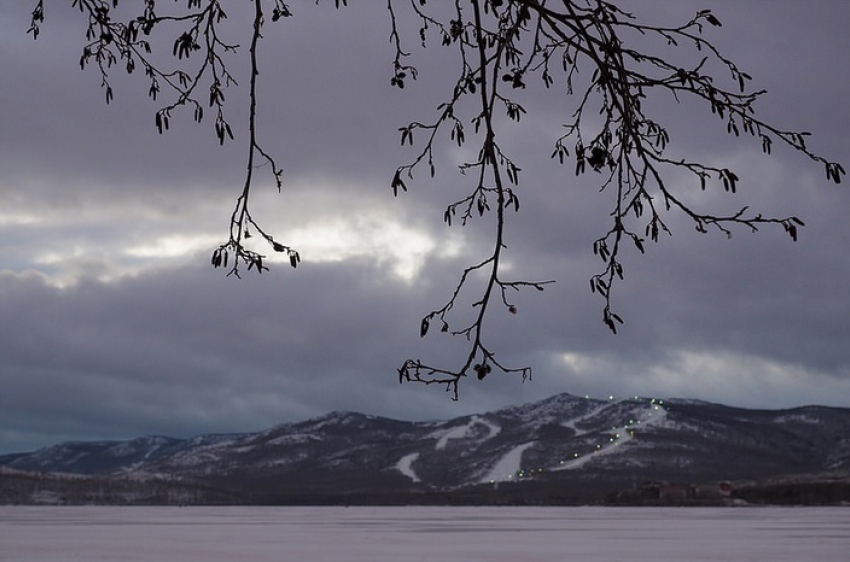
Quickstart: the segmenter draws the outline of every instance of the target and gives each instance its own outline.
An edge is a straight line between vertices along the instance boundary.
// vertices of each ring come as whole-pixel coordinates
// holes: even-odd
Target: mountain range
[[[780,410],[744,409],[693,400],[636,398],[603,400],[560,394],[541,401],[443,421],[408,422],[340,410],[306,421],[283,424],[255,433],[205,435],[186,439],[150,436],[124,441],[67,442],[32,452],[0,455],[0,503],[549,503],[566,504],[596,502],[656,503],[665,499],[686,502],[772,501],[778,499],[793,503],[850,502],[850,409],[814,406]]]

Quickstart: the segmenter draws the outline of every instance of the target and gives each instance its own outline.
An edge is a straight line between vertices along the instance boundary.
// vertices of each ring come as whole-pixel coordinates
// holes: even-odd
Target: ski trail
[[[511,480],[515,474],[521,470],[522,453],[536,442],[532,441],[517,446],[503,456],[487,475],[480,480],[480,483],[490,483]]]
[[[449,430],[441,436],[435,446],[435,450],[441,450],[446,447],[450,439],[460,439],[465,438],[472,434],[472,429],[474,425],[479,424],[486,426],[489,430],[488,435],[482,439],[482,441],[494,437],[500,433],[501,427],[487,421],[476,415],[472,417],[466,425],[456,427]]]
[[[575,432],[575,436],[579,436],[589,432],[586,430],[577,429],[576,424],[583,421],[591,418],[595,416],[611,405],[606,403],[596,408],[588,413],[561,424],[563,426],[573,430]]]
[[[580,468],[596,458],[616,452],[620,446],[634,439],[634,432],[637,427],[644,427],[660,423],[667,415],[667,411],[659,404],[651,403],[649,408],[641,410],[637,419],[630,419],[628,423],[621,428],[615,427],[607,432],[611,436],[606,444],[598,443],[595,451],[566,461],[561,461],[559,465],[549,470],[555,471],[572,470]],[[594,412],[574,421],[579,421],[595,414]]]
[[[420,454],[418,452],[409,454],[401,458],[398,462],[395,468],[414,482],[420,482],[420,479],[412,468],[412,464],[418,459]]]

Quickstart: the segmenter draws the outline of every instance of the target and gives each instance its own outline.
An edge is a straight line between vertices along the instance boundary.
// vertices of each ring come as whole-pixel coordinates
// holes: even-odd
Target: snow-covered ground
[[[494,437],[500,433],[501,428],[477,416],[472,416],[467,425],[458,426],[445,431],[434,434],[441,436],[435,446],[437,450],[445,449],[450,439],[464,439],[469,437],[474,434],[474,427],[478,425],[486,426],[488,433],[482,440],[485,440]]]
[[[845,561],[850,550],[850,508],[630,508],[348,507],[30,507],[4,506],[0,508],[0,561],[13,562],[136,561],[140,562],[363,561],[607,561],[652,562],[717,561]]]
[[[481,483],[508,481],[512,479],[521,469],[522,455],[526,449],[534,445],[534,441],[517,446],[506,454],[502,458],[491,471],[480,480]]]

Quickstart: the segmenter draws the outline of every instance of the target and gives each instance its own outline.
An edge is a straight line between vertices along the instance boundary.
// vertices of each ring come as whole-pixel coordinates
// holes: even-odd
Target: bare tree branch
[[[684,190],[718,188],[735,194],[739,179],[734,171],[691,159],[673,159],[666,153],[671,138],[662,120],[646,113],[643,100],[664,95],[679,101],[687,97],[702,101],[732,136],[751,136],[768,155],[774,143],[784,144],[825,168],[827,180],[839,184],[846,170],[809,149],[805,141],[810,133],[785,130],[756,117],[755,104],[765,91],[749,89],[750,78],[706,36],[709,29],[723,25],[711,10],[703,9],[679,26],[653,25],[621,9],[614,0],[387,0],[392,56],[390,85],[400,89],[418,77],[402,24],[419,24],[415,42],[425,49],[434,38],[460,66],[452,87],[432,121],[413,121],[400,128],[401,144],[419,147],[409,162],[397,167],[390,183],[394,195],[400,195],[423,165],[432,178],[435,173],[435,148],[445,135],[459,148],[476,138],[478,155],[458,169],[464,177],[474,177],[466,194],[446,206],[443,217],[448,226],[465,226],[475,219],[488,221],[493,233],[491,252],[464,269],[447,303],[422,317],[419,334],[425,337],[436,322],[441,332],[465,338],[470,345],[456,368],[439,367],[418,359],[407,359],[398,370],[400,380],[443,385],[457,398],[460,381],[472,370],[480,380],[496,369],[530,378],[531,368],[502,365],[485,338],[486,319],[494,301],[517,313],[507,293],[532,288],[542,292],[552,281],[505,280],[502,275],[508,210],[519,211],[520,168],[497,141],[503,111],[509,122],[519,122],[527,110],[511,96],[533,84],[559,89],[574,105],[564,121],[564,134],[553,141],[552,159],[574,165],[574,174],[598,173],[601,197],[607,197],[611,209],[591,250],[602,260],[602,269],[590,277],[591,290],[603,297],[602,320],[614,333],[623,320],[614,309],[614,286],[625,277],[620,255],[624,243],[644,253],[646,239],[657,243],[661,233],[673,234],[665,220],[669,212],[688,218],[699,232],[716,230],[729,236],[738,228],[756,231],[765,226],[780,226],[795,241],[804,222],[796,216],[770,217],[746,208],[723,214],[689,203]],[[128,74],[143,68],[153,100],[167,91],[172,100],[155,113],[155,126],[164,134],[178,108],[191,107],[195,121],[202,122],[206,107],[215,112],[214,129],[220,144],[235,138],[225,112],[225,90],[237,85],[228,69],[239,46],[223,40],[219,26],[227,16],[219,0],[192,0],[162,16],[155,0],[144,0],[119,18],[119,0],[70,0],[87,21],[80,66],[97,68],[108,104],[114,97],[108,76],[120,63]],[[257,83],[260,74],[259,49],[267,7],[274,22],[293,15],[283,0],[253,0],[253,22],[249,31],[249,108],[245,179],[230,219],[229,238],[212,253],[212,265],[238,277],[243,266],[261,272],[268,269],[263,255],[249,248],[246,241],[255,235],[289,258],[293,268],[301,261],[297,251],[277,241],[252,218],[249,203],[257,169],[267,167],[280,191],[283,171],[259,141]],[[46,14],[43,0],[34,3],[29,31],[37,39]],[[472,321],[457,320],[457,308],[465,294],[474,291]],[[153,47],[170,44],[173,67],[154,62]],[[673,185],[667,178],[683,170],[694,179],[692,186]],[[675,63],[683,52],[700,60],[687,68]],[[665,47],[652,49],[634,37],[659,38]],[[334,0],[334,7],[347,6],[346,0]],[[707,71],[719,67],[728,77]],[[210,92],[204,104],[197,92]]]

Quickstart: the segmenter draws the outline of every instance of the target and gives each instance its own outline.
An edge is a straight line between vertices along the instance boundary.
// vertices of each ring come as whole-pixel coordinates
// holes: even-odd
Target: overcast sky
[[[346,10],[293,1],[297,16],[267,29],[261,50],[260,137],[284,170],[285,186],[281,195],[262,177],[253,197],[256,216],[277,239],[299,250],[303,261],[296,271],[279,262],[261,276],[228,277],[209,266],[210,253],[226,239],[229,216],[243,180],[245,91],[227,91],[236,142],[219,148],[210,119],[200,125],[176,116],[167,135],[158,135],[144,77],[114,75],[115,101],[106,106],[96,71],[79,69],[84,21],[63,2],[50,2],[39,41],[26,35],[32,2],[0,0],[0,452],[25,451],[71,439],[128,438],[151,433],[182,437],[211,432],[253,431],[342,409],[409,420],[443,419],[539,399],[562,392],[594,396],[688,397],[744,407],[779,408],[816,404],[850,407],[850,191],[827,181],[823,167],[779,145],[768,158],[755,140],[730,138],[705,107],[657,100],[654,118],[670,126],[676,153],[732,168],[741,177],[739,195],[699,194],[711,211],[748,205],[768,215],[798,215],[807,223],[796,244],[779,229],[700,236],[688,222],[669,216],[674,235],[648,247],[647,255],[626,254],[626,278],[613,297],[625,324],[615,337],[601,322],[602,301],[589,290],[588,279],[601,268],[591,243],[606,231],[609,203],[590,174],[582,181],[547,158],[574,105],[564,96],[529,91],[523,126],[506,133],[505,144],[521,168],[521,210],[507,227],[509,277],[558,280],[545,291],[516,294],[516,316],[495,308],[486,331],[503,363],[534,368],[532,381],[495,373],[484,381],[464,380],[457,403],[442,388],[398,383],[396,368],[410,356],[452,367],[461,365],[463,344],[437,332],[420,341],[419,320],[449,298],[462,269],[486,256],[492,227],[486,220],[448,229],[441,220],[444,207],[471,185],[455,168],[468,155],[441,144],[436,179],[419,174],[409,193],[393,199],[389,184],[395,168],[416,154],[399,143],[398,128],[411,120],[431,120],[437,104],[447,98],[456,62],[435,43],[424,55],[410,44],[422,64],[420,79],[400,91],[389,86],[392,57],[385,3],[352,1]],[[648,19],[673,24],[708,6],[725,25],[707,30],[711,39],[767,92],[757,114],[783,128],[812,131],[809,147],[850,169],[850,33],[850,3],[843,0],[624,2]],[[244,86],[246,73],[243,50],[231,66]],[[233,21],[248,21],[238,2],[229,8]]]

